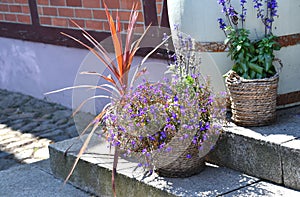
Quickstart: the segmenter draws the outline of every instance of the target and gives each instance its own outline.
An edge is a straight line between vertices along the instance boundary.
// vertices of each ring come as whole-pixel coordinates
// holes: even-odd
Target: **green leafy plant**
[[[250,31],[244,28],[247,11],[245,8],[246,0],[240,0],[241,10],[240,15],[231,4],[231,0],[219,0],[218,2],[222,7],[222,11],[225,15],[228,24],[221,18],[218,19],[220,27],[224,32],[226,36],[225,43],[229,47],[228,54],[234,63],[232,69],[234,71],[240,76],[246,79],[257,79],[266,78],[276,75],[276,70],[273,64],[275,59],[274,52],[276,50],[280,50],[280,46],[272,32],[272,24],[274,21],[274,17],[277,16],[277,4],[276,0],[268,0],[263,4],[262,0],[254,0],[254,8],[257,12],[257,18],[261,20],[265,27],[265,33],[264,37],[254,40],[250,40],[249,35],[250,35]],[[264,9],[261,8],[265,5],[266,14],[264,14]]]

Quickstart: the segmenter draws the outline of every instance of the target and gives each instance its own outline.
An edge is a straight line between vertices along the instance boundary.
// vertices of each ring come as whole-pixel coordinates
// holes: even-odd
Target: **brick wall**
[[[106,17],[104,5],[104,0],[0,0],[0,36],[5,37],[52,44],[75,47],[82,47],[72,41],[59,33],[64,32],[79,38],[82,36],[81,31],[69,20],[71,19],[85,29],[99,41],[101,41],[109,36],[109,28]],[[115,20],[118,11],[123,30],[128,28],[128,21],[133,3],[137,3],[138,7],[139,15],[137,23],[137,27],[143,27],[135,33],[140,33],[144,28],[150,24],[153,26],[160,25],[164,27],[168,27],[168,17],[166,5],[166,0],[105,0],[110,12]]]
[[[106,18],[103,0],[32,0],[36,2],[39,25],[50,27],[71,28],[73,29],[77,27],[68,19],[73,20],[82,27],[88,30],[103,31],[109,31]],[[0,21],[14,23],[18,23],[31,24],[31,15],[28,0],[0,0]],[[133,3],[138,3],[139,16],[137,23],[138,26],[144,26],[143,4],[142,0],[106,0],[106,3],[114,19],[118,11],[120,17],[123,29],[127,28],[128,24],[128,21]],[[157,17],[159,22],[161,20],[163,3],[163,0],[156,0]]]
[[[109,30],[108,27],[105,12],[103,0],[39,0],[37,2],[39,18],[40,24],[44,26],[50,26],[70,28],[75,28],[74,24],[68,19],[74,20],[78,24],[82,27],[88,30],[105,31]],[[132,6],[133,1],[123,0],[110,0],[106,2],[110,11],[113,15],[115,17],[118,9],[123,28],[127,28],[127,21],[130,14],[130,10]],[[144,24],[143,17],[143,12],[140,1],[136,1],[139,2],[139,16],[137,24],[142,25]]]
[[[30,24],[31,22],[30,8],[29,7],[28,0],[0,0],[0,21],[10,22],[15,23]]]

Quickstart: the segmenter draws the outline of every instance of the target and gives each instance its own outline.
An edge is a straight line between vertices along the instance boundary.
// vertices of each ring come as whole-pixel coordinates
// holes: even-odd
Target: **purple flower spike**
[[[219,25],[220,29],[224,30],[226,27],[226,25],[223,19],[222,18],[218,18]]]

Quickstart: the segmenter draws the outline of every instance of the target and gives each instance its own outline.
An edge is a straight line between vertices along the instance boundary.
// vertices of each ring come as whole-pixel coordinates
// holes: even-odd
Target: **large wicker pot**
[[[278,82],[279,78],[278,74],[270,78],[260,79],[252,79],[250,80],[244,79],[239,76],[233,71],[228,77],[227,75],[225,82],[228,89],[229,94],[231,103],[232,116],[232,120],[238,125],[243,126],[262,126],[271,124],[276,121],[276,102]]]
[[[156,159],[155,166],[156,170],[155,170],[160,176],[167,177],[171,177],[180,178],[189,177],[193,175],[197,174],[204,170],[205,166],[205,162],[204,157],[201,157],[199,153],[198,147],[192,144],[191,143],[188,147],[182,146],[179,143],[176,148],[176,152],[175,154],[171,154],[167,156],[164,153],[160,155],[155,155]],[[188,158],[187,155],[191,155]]]
[[[205,166],[205,159],[206,154],[210,151],[210,145],[213,144],[209,141],[214,138],[213,136],[208,139],[202,146],[201,150],[199,150],[197,145],[193,144],[191,139],[184,139],[183,141],[179,134],[178,136],[173,137],[171,141],[167,143],[165,147],[161,149],[156,149],[152,151],[152,164],[155,168],[155,172],[161,176],[166,177],[180,178],[189,177],[193,175],[197,174],[204,170]],[[156,146],[153,144],[147,142],[147,146],[145,143],[142,147],[138,147],[134,152],[133,160],[138,160],[145,157],[142,152],[144,147],[149,146]],[[165,151],[169,148],[171,148],[171,151]]]

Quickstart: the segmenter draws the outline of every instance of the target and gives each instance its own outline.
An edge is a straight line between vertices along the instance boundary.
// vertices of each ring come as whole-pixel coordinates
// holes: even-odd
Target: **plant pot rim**
[[[279,74],[278,72],[274,75],[268,78],[256,79],[246,79],[240,76],[234,71],[230,70],[225,78],[226,83],[241,83],[241,82],[245,83],[262,82],[266,82],[275,81],[279,79]]]

